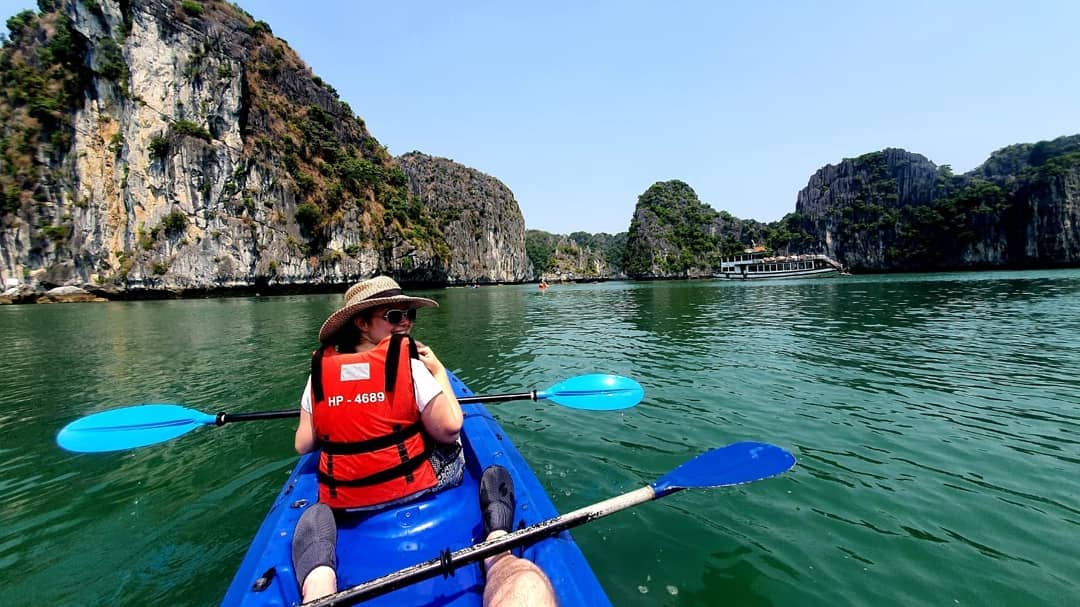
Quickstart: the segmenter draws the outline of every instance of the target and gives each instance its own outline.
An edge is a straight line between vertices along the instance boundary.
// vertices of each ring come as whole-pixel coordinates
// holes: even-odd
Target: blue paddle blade
[[[215,416],[176,405],[164,404],[148,404],[100,412],[75,420],[64,427],[57,435],[57,445],[67,450],[77,452],[102,452],[127,449],[163,442],[180,436],[199,426],[216,423]]]
[[[766,443],[752,442],[741,442],[708,451],[686,462],[651,484],[658,497],[680,489],[716,487],[736,485],[763,479],[778,475],[792,468],[796,461],[793,455],[780,447]]]
[[[537,399],[546,399],[566,407],[589,410],[617,410],[631,407],[639,403],[644,395],[644,390],[636,381],[622,376],[603,374],[590,374],[572,377],[545,390],[537,393]]]

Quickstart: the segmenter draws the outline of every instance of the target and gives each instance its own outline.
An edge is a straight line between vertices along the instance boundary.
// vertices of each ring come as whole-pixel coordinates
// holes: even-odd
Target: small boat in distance
[[[797,278],[810,277],[821,277],[847,273],[840,263],[822,254],[811,254],[784,256],[773,256],[761,251],[749,252],[745,254],[722,258],[720,272],[712,274],[715,278],[733,280]]]

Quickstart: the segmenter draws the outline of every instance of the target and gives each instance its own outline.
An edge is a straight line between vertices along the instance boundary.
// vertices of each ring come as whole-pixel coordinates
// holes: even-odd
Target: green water
[[[763,440],[791,449],[800,463],[786,476],[735,488],[684,492],[578,528],[573,532],[615,605],[1067,605],[1080,603],[1080,271],[859,277],[750,284],[707,281],[556,286],[542,294],[533,285],[431,291],[444,307],[422,312],[415,333],[479,393],[517,392],[589,371],[633,376],[647,388],[644,403],[620,413],[585,412],[527,402],[493,405],[492,411],[534,468],[559,510],[567,511],[637,487],[710,447],[741,440]],[[4,357],[0,370],[0,496],[0,604],[213,605],[219,601],[263,516],[294,462],[291,420],[254,422],[196,431],[170,443],[117,454],[73,455],[56,449],[53,436],[64,423],[91,412],[145,402],[176,402],[205,411],[260,411],[296,406],[317,329],[340,296],[312,296],[70,305],[0,307]]]

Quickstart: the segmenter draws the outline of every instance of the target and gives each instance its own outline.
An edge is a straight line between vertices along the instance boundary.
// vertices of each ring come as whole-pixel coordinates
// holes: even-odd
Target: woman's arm
[[[302,455],[312,451],[316,448],[316,442],[312,415],[310,411],[311,402],[310,400],[311,380],[309,376],[308,382],[301,400],[301,407],[299,420],[294,439],[294,447],[297,452]],[[306,402],[308,407],[303,406]]]
[[[463,422],[463,414],[459,403],[455,395],[445,368],[430,348],[417,342],[419,356],[421,361],[442,388],[442,392],[433,397],[424,407],[421,417],[425,429],[432,438],[441,443],[452,443],[458,439]]]
[[[442,393],[431,399],[420,416],[425,429],[432,438],[438,442],[444,444],[452,443],[458,440],[463,420],[463,416],[455,397]]]
[[[311,413],[301,409],[299,422],[296,431],[294,441],[294,447],[298,454],[305,454],[313,451],[316,447],[315,435],[313,426]]]

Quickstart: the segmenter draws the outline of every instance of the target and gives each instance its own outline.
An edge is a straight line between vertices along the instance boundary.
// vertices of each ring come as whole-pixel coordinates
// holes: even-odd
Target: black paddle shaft
[[[226,413],[222,412],[217,414],[215,424],[220,426],[230,422],[250,421],[299,417],[299,409],[260,412],[246,413]]]
[[[340,607],[355,604],[439,575],[453,575],[454,569],[515,548],[531,544],[569,529],[595,520],[617,512],[664,496],[656,493],[652,486],[646,486],[538,523],[526,528],[452,552],[447,549],[437,558],[386,575],[304,604],[301,607]],[[670,490],[668,494],[678,491],[681,487]]]
[[[481,403],[504,402],[522,400],[537,400],[537,393],[535,389],[529,392],[513,394],[497,395],[460,397],[457,399],[460,404]]]

